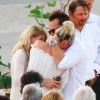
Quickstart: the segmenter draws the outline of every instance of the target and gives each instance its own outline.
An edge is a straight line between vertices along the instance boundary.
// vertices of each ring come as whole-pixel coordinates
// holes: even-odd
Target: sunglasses
[[[54,35],[56,29],[60,28],[58,27],[59,28],[52,29],[48,31],[50,35]]]
[[[50,35],[53,35],[54,34],[56,29],[52,29],[48,31]]]

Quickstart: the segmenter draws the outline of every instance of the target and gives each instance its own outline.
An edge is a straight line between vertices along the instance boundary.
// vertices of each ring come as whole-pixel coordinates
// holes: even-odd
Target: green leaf
[[[38,9],[36,8],[34,9],[32,9],[28,15],[29,17],[33,17],[42,18],[43,16],[42,12]]]
[[[8,88],[9,87],[10,89],[11,85],[11,76],[7,75],[1,75],[0,78],[0,88]]]
[[[47,3],[49,7],[55,7],[56,5],[56,0],[51,0],[53,1],[47,2]]]
[[[44,14],[43,15],[44,20],[45,19],[49,19],[50,13],[48,12]]]
[[[35,8],[31,10],[30,13],[41,13],[41,11],[37,8]]]
[[[31,13],[27,15],[30,17],[34,17],[40,18],[44,17],[40,14],[35,13]]]

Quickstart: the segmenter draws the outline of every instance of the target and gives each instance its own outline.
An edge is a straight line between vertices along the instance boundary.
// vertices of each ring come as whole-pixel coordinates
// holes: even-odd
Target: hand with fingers
[[[53,80],[55,79],[45,79],[43,83],[43,86],[49,89],[57,88],[61,88],[60,87],[61,82],[59,81]]]

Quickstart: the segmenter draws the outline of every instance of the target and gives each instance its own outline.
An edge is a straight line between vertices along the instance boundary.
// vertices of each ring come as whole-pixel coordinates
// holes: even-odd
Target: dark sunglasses
[[[48,31],[50,35],[53,35],[54,34],[56,29],[52,29]]]
[[[59,28],[52,29],[48,31],[50,35],[54,35],[56,29],[60,28],[58,27]]]

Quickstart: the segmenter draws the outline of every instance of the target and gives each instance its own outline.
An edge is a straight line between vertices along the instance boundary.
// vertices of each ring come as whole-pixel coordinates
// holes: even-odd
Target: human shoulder
[[[80,40],[75,40],[74,42],[68,49],[65,53],[65,55],[71,54],[69,55],[74,55],[82,57],[85,55],[87,55],[86,50],[86,46],[85,48],[84,44],[82,44]]]
[[[27,55],[26,51],[22,48],[18,49],[14,54],[13,57],[14,57],[21,58],[19,57],[24,58],[22,57],[26,58],[27,56]]]
[[[73,43],[68,49],[78,50],[79,48],[79,51],[82,47],[82,44],[80,40],[76,39],[75,39]]]
[[[90,13],[90,16],[95,18],[99,18],[100,20],[100,16],[96,14],[92,13]]]
[[[26,51],[22,48],[19,49],[14,53],[19,54],[26,54]]]
[[[90,13],[90,15],[88,21],[89,22],[95,23],[99,23],[100,25],[100,16],[93,13]]]

